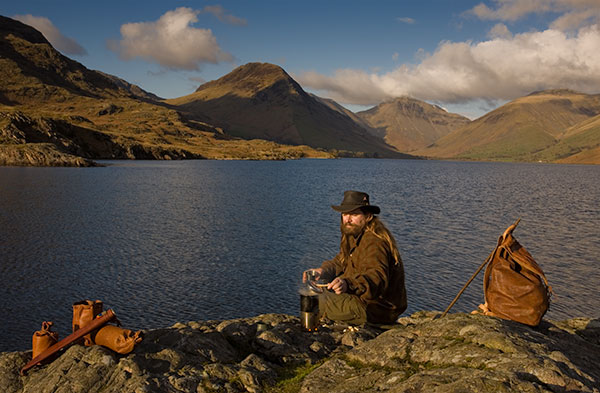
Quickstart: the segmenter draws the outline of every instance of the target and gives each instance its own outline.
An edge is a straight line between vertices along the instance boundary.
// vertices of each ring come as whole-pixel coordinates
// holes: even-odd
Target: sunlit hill
[[[520,98],[474,121],[411,97],[403,97],[383,103],[367,111],[352,113],[334,101],[309,94],[281,67],[266,63],[248,63],[220,78],[203,84],[192,95],[166,100],[117,77],[89,69],[61,54],[34,28],[12,19],[0,16],[0,165],[93,165],[93,159],[274,159],[355,157],[409,158],[424,157],[477,160],[536,161],[579,163],[600,163],[600,96],[583,94],[566,90],[544,91]]]

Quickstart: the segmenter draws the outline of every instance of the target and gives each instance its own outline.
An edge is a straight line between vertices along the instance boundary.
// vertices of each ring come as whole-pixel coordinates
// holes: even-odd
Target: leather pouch
[[[87,324],[93,321],[103,310],[103,302],[99,300],[92,301],[90,300],[84,300],[73,304],[73,314],[72,331],[75,332]],[[87,346],[94,345],[90,335],[88,334],[83,337],[83,343]]]
[[[50,330],[53,324],[52,322],[48,322],[44,321],[46,322],[42,322],[42,326],[41,330],[35,332],[32,338],[32,358],[34,358],[51,346],[58,342],[58,333]]]
[[[136,344],[142,341],[142,332],[140,331],[134,332],[131,330],[111,325],[106,325],[99,329],[96,333],[92,333],[92,338],[96,345],[97,344],[106,347],[120,354],[128,354],[133,350]]]

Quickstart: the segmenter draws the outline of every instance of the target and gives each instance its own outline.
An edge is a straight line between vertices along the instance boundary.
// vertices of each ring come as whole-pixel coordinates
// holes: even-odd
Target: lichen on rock
[[[198,321],[176,324],[172,327],[145,331],[144,339],[131,354],[123,356],[99,346],[72,346],[50,364],[36,367],[23,377],[17,372],[30,358],[30,352],[0,353],[0,391],[9,393],[42,392],[263,392],[351,392],[362,391],[405,392],[478,392],[487,391],[510,392],[597,392],[600,381],[599,348],[600,326],[597,320],[582,318],[560,322],[544,321],[536,328],[490,317],[466,314],[450,314],[443,318],[433,318],[440,313],[420,312],[400,319],[398,324],[384,327],[367,325],[356,328],[334,324],[325,325],[315,332],[303,332],[298,318],[289,315],[267,314],[254,317],[222,321]]]

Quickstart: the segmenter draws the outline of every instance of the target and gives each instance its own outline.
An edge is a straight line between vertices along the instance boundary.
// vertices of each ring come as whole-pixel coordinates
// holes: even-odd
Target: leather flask
[[[43,321],[41,330],[35,332],[32,338],[32,359],[36,357],[41,353],[51,346],[58,342],[58,333],[51,331],[52,324],[54,323]]]
[[[91,322],[103,311],[103,302],[99,300],[92,301],[90,300],[84,300],[73,304],[73,318],[72,327],[74,332]],[[90,346],[94,343],[89,335],[85,335],[82,340],[86,346]]]

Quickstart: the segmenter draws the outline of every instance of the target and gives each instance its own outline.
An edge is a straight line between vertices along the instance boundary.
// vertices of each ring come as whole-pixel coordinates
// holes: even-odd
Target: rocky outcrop
[[[347,352],[344,356],[328,360],[304,380],[301,392],[327,391],[346,392],[369,391],[453,392],[598,392],[600,385],[600,367],[596,362],[600,355],[600,324],[598,320],[577,319],[556,323],[545,321],[536,329],[513,322],[489,317],[460,314],[450,315],[442,319],[431,320],[431,314],[421,313],[409,318],[401,319],[402,327],[385,332],[376,338]]]
[[[75,123],[80,123],[86,126],[92,121],[84,117],[76,116],[71,117],[70,121],[45,117],[27,115],[19,111],[0,112],[0,166],[96,166],[92,159],[155,159],[160,160],[183,159],[204,159],[202,155],[193,153],[177,147],[167,145],[163,146],[141,144],[133,139],[124,137],[113,137]],[[108,114],[114,114],[124,109],[111,104],[102,109]]]
[[[576,319],[559,322],[545,321],[536,329],[508,321],[478,315],[454,314],[435,319],[439,313],[420,312],[399,320],[399,324],[383,328],[366,326],[356,327],[325,325],[315,332],[302,332],[298,318],[286,315],[270,314],[235,320],[179,323],[169,328],[146,331],[144,339],[130,355],[122,356],[100,346],[72,346],[51,364],[34,368],[25,376],[19,376],[18,371],[30,358],[30,351],[0,354],[0,392],[254,392],[265,391],[337,392],[378,391],[401,392],[598,392],[600,384],[600,320]]]
[[[84,167],[99,166],[94,161],[67,153],[58,150],[55,145],[48,143],[27,143],[25,144],[0,144],[0,166],[47,166]]]

